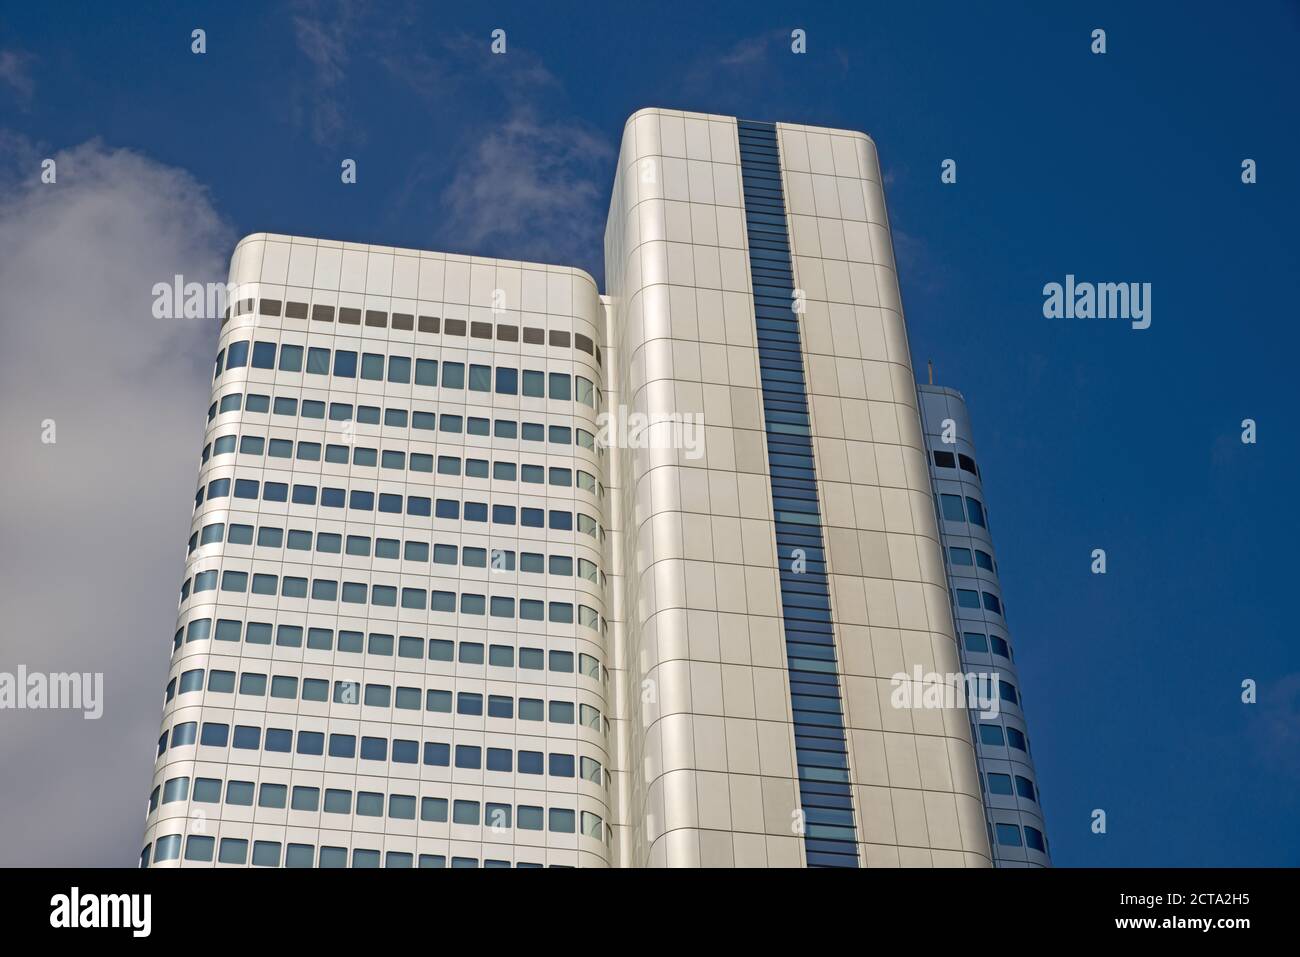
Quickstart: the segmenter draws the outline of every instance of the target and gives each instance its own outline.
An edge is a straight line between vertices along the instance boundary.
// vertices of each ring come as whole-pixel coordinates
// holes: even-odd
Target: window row
[[[489,505],[484,502],[463,502],[457,499],[378,492],[359,488],[324,487],[308,484],[266,481],[255,479],[217,478],[200,487],[195,498],[196,511],[205,500],[226,498],[285,503],[324,508],[332,508],[479,523],[489,523]],[[495,504],[490,507],[490,524],[565,531],[576,531],[598,538],[604,538],[597,519],[585,513],[567,510]]]
[[[514,572],[570,577],[577,576],[594,583],[603,583],[603,575],[594,561],[567,555],[532,552],[517,552],[513,550],[434,543],[412,539],[402,540],[391,538],[293,529],[264,525],[257,527],[245,524],[216,522],[205,525],[189,538],[188,553],[193,553],[197,547],[225,542],[232,545],[304,551],[321,553],[380,559],[472,568],[491,568],[493,572]]]
[[[1008,642],[1002,637],[991,634],[987,635],[975,632],[963,632],[963,640],[966,651],[976,653],[990,653],[1013,661],[1014,657]]]
[[[426,640],[416,636],[401,636],[396,639],[390,634],[339,629],[335,643],[335,631],[330,628],[281,624],[274,630],[276,647],[301,648],[304,643],[309,650],[360,654],[364,651],[372,655],[392,657],[395,650],[398,657],[421,660],[425,657]],[[242,637],[247,644],[270,646],[274,629],[270,623],[254,621],[244,622],[232,619],[215,619],[202,618],[190,621],[187,626],[176,631],[173,648],[180,648],[183,636],[186,643],[214,639],[218,641],[239,642]],[[506,668],[516,668],[516,648],[510,645],[492,644],[487,646],[486,661],[482,642],[427,639],[427,658],[431,661]],[[540,647],[518,647],[518,669],[528,671],[550,670],[555,673],[574,673],[573,653],[553,650],[547,654]],[[607,672],[593,656],[581,652],[577,657],[578,673],[591,678],[607,679]]]
[[[963,470],[975,475],[980,476],[978,468],[973,458],[963,453],[954,453],[942,450],[934,450],[933,455],[934,462],[937,467],[954,469],[959,467]]]
[[[1004,730],[1001,725],[993,723],[981,723],[978,725],[980,742],[985,746],[1008,747],[1027,753],[1030,751],[1026,736],[1018,729],[1008,726]]]
[[[269,684],[270,695],[274,698],[341,705],[449,714],[453,713],[453,691],[441,689],[402,686],[347,680],[334,680],[332,692],[330,679],[279,675],[272,675]],[[589,704],[521,697],[518,701],[517,715],[519,721],[565,724],[578,724],[601,731],[601,715],[599,709]],[[250,697],[266,697],[268,690],[268,674],[213,669],[207,673],[206,688],[210,695],[233,694]],[[515,696],[462,691],[454,694],[456,715],[514,720],[516,716]],[[166,685],[165,704],[175,697],[204,691],[205,668],[185,670]]]
[[[1018,847],[1027,846],[1036,851],[1046,854],[1047,850],[1044,835],[1036,828],[1026,825],[1023,829],[1025,838],[1021,839],[1021,829],[1018,825],[1005,823],[996,823],[996,841],[998,845],[1008,847]]]
[[[220,591],[225,592],[303,599],[325,602],[351,604],[369,604],[378,607],[399,607],[404,609],[476,616],[567,624],[575,623],[575,603],[475,594],[454,592],[411,587],[343,581],[341,589],[338,580],[314,578],[309,581],[304,577],[226,570],[220,574]],[[181,591],[182,603],[194,594],[218,589],[218,573],[216,569],[199,572],[184,582]],[[577,603],[576,623],[581,626],[603,631],[607,626],[596,609]]]
[[[1033,781],[1018,774],[1013,776],[1001,773],[987,772],[986,777],[988,790],[991,794],[1003,796],[1017,796],[1037,803],[1037,792]]]
[[[319,849],[319,858],[314,844],[288,843],[281,864],[281,842],[257,840],[252,842],[252,866],[296,868],[343,868],[348,866],[348,852],[346,847],[323,845]],[[216,838],[206,835],[192,834],[185,841],[185,860],[198,863],[212,863]],[[222,837],[216,863],[243,865],[248,863],[249,843],[247,839]],[[182,836],[174,834],[158,837],[153,858],[154,863],[179,860]],[[575,833],[573,810],[551,808],[548,812],[546,829],[553,833]],[[523,830],[542,831],[541,807],[519,805],[515,827]],[[351,867],[356,868],[380,868],[380,850],[353,848]],[[582,834],[601,840],[605,832],[600,817],[583,810],[581,819]],[[389,851],[383,858],[385,868],[410,868],[414,866],[414,856],[411,852]],[[446,855],[420,853],[419,868],[443,868],[448,866]],[[479,859],[453,856],[449,865],[453,868],[479,868]],[[456,801],[453,807],[453,821],[458,812],[465,821],[474,815],[466,805],[477,802]],[[510,868],[509,861],[489,859],[483,861],[483,868]],[[151,845],[146,845],[141,854],[140,867],[150,866]],[[488,813],[501,817],[511,805],[495,804]],[[539,868],[544,865],[519,861],[515,868]]]
[[[159,736],[157,758],[171,749],[199,746],[329,758],[382,762],[404,764],[446,768],[452,766],[452,747],[448,742],[389,739],[384,737],[302,730],[297,732],[295,749],[293,729],[239,725],[232,726],[223,722],[203,722],[200,730],[197,721],[180,722]],[[496,771],[535,775],[549,774],[559,777],[574,777],[575,757],[571,754],[552,753],[544,764],[542,752],[519,750],[516,764],[513,750],[506,748],[483,748],[477,745],[457,744],[455,748],[455,768]],[[553,723],[573,724],[574,706],[573,702],[549,701],[548,706]],[[592,760],[582,765],[584,777],[602,784],[599,762]],[[484,766],[484,750],[489,760]]]
[[[993,675],[984,674],[974,676],[976,689],[984,700],[992,700],[995,679]],[[998,677],[997,682],[997,692],[1000,700],[1019,705],[1017,688],[1011,683]],[[981,710],[973,701],[970,708],[975,711]]]
[[[965,509],[963,509],[963,496],[944,493],[940,495],[942,515],[946,521],[959,522],[967,522],[981,528],[987,528],[985,510],[979,501],[970,497],[965,497]]]
[[[954,588],[955,596],[958,607],[966,609],[982,609],[1001,616],[1005,614],[1003,606],[998,596],[986,591],[978,591],[970,589]]]
[[[596,452],[596,436],[586,429],[504,419],[490,420],[484,417],[416,410],[408,414],[408,409],[384,408],[382,422],[386,427],[410,429],[451,434],[458,434],[561,445],[575,445]],[[241,411],[297,418],[323,420],[327,418],[327,402],[283,396],[274,398],[264,394],[227,393],[208,408],[207,421],[212,422],[218,414]],[[365,425],[381,425],[381,409],[377,406],[328,402],[328,417],[330,422],[355,422]],[[205,445],[201,461],[207,461],[211,450]]]
[[[512,804],[394,793],[387,796],[381,792],[326,788],[299,786],[265,783],[256,788],[253,781],[228,780],[225,787],[225,804],[229,806],[255,806],[268,809],[380,818],[395,820],[417,820],[427,823],[451,823],[470,826],[485,826],[495,831],[515,828],[538,831],[543,830],[542,807],[521,805],[516,809]],[[192,799],[195,803],[222,803],[222,780],[213,778],[195,778]],[[549,808],[547,830],[553,833],[575,833],[576,816],[573,809]],[[189,777],[169,779],[163,788],[162,803],[187,800]],[[602,839],[601,817],[591,812],[582,812],[583,835]],[[150,801],[150,813],[157,809],[159,788],[155,788]]]
[[[436,388],[579,402],[593,409],[597,406],[598,390],[593,381],[582,376],[509,367],[393,355],[287,344],[278,347],[274,341],[240,340],[219,351],[215,364],[214,381],[226,370],[248,367],[294,373],[376,381]]]
[[[391,316],[391,328],[401,331],[417,330],[422,334],[443,335],[488,340],[496,339],[503,342],[520,342],[521,327],[514,324],[467,320],[393,312]],[[308,303],[262,298],[259,305],[253,298],[245,298],[235,303],[234,316],[253,314],[256,305],[259,315],[300,320],[308,319]],[[550,330],[548,338],[546,330],[537,327],[523,326],[522,341],[527,344],[569,348],[571,334],[564,330]],[[587,335],[572,333],[572,347],[595,357],[598,364],[602,362],[601,351]],[[386,310],[364,309],[364,325],[368,328],[388,328],[390,315]],[[362,326],[363,311],[360,307],[337,307],[338,324]],[[311,306],[311,321],[331,323],[335,320],[336,306],[316,303]],[[222,320],[223,327],[231,316],[231,309],[227,308]]]
[[[973,565],[985,570],[996,573],[994,562],[990,554],[978,548],[973,548],[973,563],[972,559],[972,549],[949,546],[948,551],[950,564],[954,566],[969,567]]]
[[[447,455],[422,454],[398,449],[379,449],[370,447],[299,440],[296,444],[293,440],[247,434],[238,440],[238,454],[310,462],[324,461],[333,464],[401,471],[409,470],[413,472],[514,482],[562,488],[574,487],[598,495],[603,493],[595,476],[584,470],[524,463]],[[209,448],[213,457],[236,453],[236,435],[226,435],[216,438]],[[204,463],[208,457],[208,448],[204,449]]]
[[[320,846],[318,863],[313,866],[314,846],[309,844],[289,843],[285,854],[283,867],[299,867],[344,868],[348,866],[348,851],[346,847]],[[217,863],[243,865],[248,864],[249,840],[237,838],[222,838]],[[202,835],[191,835],[186,841],[186,861],[211,862],[215,838]],[[253,861],[255,866],[279,867],[281,843],[272,841],[253,841]],[[180,859],[181,835],[167,835],[158,838],[155,863]],[[357,848],[352,851],[352,868],[380,868],[381,853],[377,850]],[[389,851],[383,856],[384,868],[411,868],[415,866],[413,853]],[[448,868],[447,855],[420,853],[418,859],[420,868]],[[480,864],[477,858],[452,856],[450,868],[478,868]],[[482,862],[483,868],[508,868],[512,865],[506,860],[487,859]],[[147,844],[140,855],[140,868],[150,866],[152,846]],[[543,868],[543,864],[518,861],[514,868]]]

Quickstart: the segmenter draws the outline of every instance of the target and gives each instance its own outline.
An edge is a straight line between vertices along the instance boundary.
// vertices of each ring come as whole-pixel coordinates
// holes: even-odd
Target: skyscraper
[[[960,393],[948,388],[920,384],[918,389],[956,627],[964,673],[990,676],[989,698],[997,697],[996,714],[981,715],[979,706],[969,708],[995,865],[999,866],[1047,866],[1050,862],[1036,774],[1030,752],[1029,738],[990,529],[990,522],[966,404]]]
[[[962,703],[897,702],[898,675],[959,672],[961,658],[875,148],[863,133],[644,109],[626,123],[605,234],[606,296],[578,269],[262,234],[243,239],[232,258],[231,281],[241,289],[222,325],[142,859],[150,865],[422,866],[986,866],[993,860],[970,721]]]
[[[579,270],[259,234],[242,240],[232,258],[231,280],[240,290],[220,335],[166,703],[146,842],[154,863],[319,866],[605,865],[610,861],[607,732],[610,690],[605,649],[605,454],[595,444],[602,387],[603,308],[593,281]]]

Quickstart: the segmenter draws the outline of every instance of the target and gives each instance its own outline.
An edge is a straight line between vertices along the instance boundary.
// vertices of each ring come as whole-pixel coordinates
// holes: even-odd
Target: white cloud
[[[184,171],[93,141],[55,154],[58,183],[46,186],[27,165],[37,153],[17,137],[0,136],[0,265],[0,428],[4,495],[0,509],[0,606],[6,611],[0,670],[104,672],[104,715],[99,721],[84,721],[80,712],[0,711],[0,865],[130,865],[138,852],[172,631],[217,331],[212,321],[159,321],[151,316],[152,286],[179,273],[188,279],[224,281],[233,234],[214,209],[203,187]],[[41,444],[42,421],[55,420],[57,443]]]
[[[448,216],[440,229],[440,238],[452,248],[466,248],[486,255],[571,265],[590,264],[601,249],[606,201],[604,180],[611,179],[610,164],[614,152],[606,140],[577,123],[542,123],[531,110],[520,108],[499,124],[486,128],[474,149],[466,155],[442,197]]]

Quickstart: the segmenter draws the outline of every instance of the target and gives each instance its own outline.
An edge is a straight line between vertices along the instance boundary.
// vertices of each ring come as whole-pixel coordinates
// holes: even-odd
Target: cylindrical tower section
[[[1020,681],[1015,662],[984,491],[966,404],[960,392],[944,387],[920,385],[918,393],[963,670],[969,682],[978,679],[983,706],[971,700],[969,709],[995,866],[1049,866],[1050,860],[1038,783],[1030,749]]]

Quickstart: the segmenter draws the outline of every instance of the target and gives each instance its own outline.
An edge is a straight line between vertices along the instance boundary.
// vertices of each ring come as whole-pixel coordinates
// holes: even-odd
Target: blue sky
[[[1298,474],[1292,408],[1299,243],[1296,238],[1300,8],[1288,2],[1229,9],[1209,4],[900,4],[806,5],[752,2],[672,5],[476,4],[434,12],[416,4],[367,9],[355,4],[90,6],[11,4],[0,10],[0,159],[10,179],[34,176],[29,160],[94,141],[181,171],[230,238],[261,230],[582,265],[597,276],[617,139],[630,112],[652,105],[865,130],[878,143],[915,366],[963,392],[971,408],[1055,860],[1060,866],[1300,864],[1300,653],[1286,607],[1286,556],[1298,525],[1284,477]],[[1042,287],[1070,273],[1083,280],[1152,283],[1152,328],[1042,316]],[[358,161],[357,185],[339,184],[341,159]],[[492,29],[506,29],[508,54],[488,54]],[[192,28],[207,30],[207,54],[189,53]],[[1090,574],[1092,549],[1107,550],[1108,574]],[[789,52],[793,28],[807,30],[807,55]],[[1239,441],[1245,417],[1258,420],[1258,444]],[[1107,811],[1108,834],[1089,832],[1092,809]],[[1107,30],[1107,54],[1089,52],[1091,30]],[[1258,184],[1241,183],[1242,159],[1258,161]],[[944,158],[957,160],[957,184],[939,183]],[[1258,704],[1240,702],[1245,678],[1258,682]],[[150,681],[165,661],[149,644]]]

